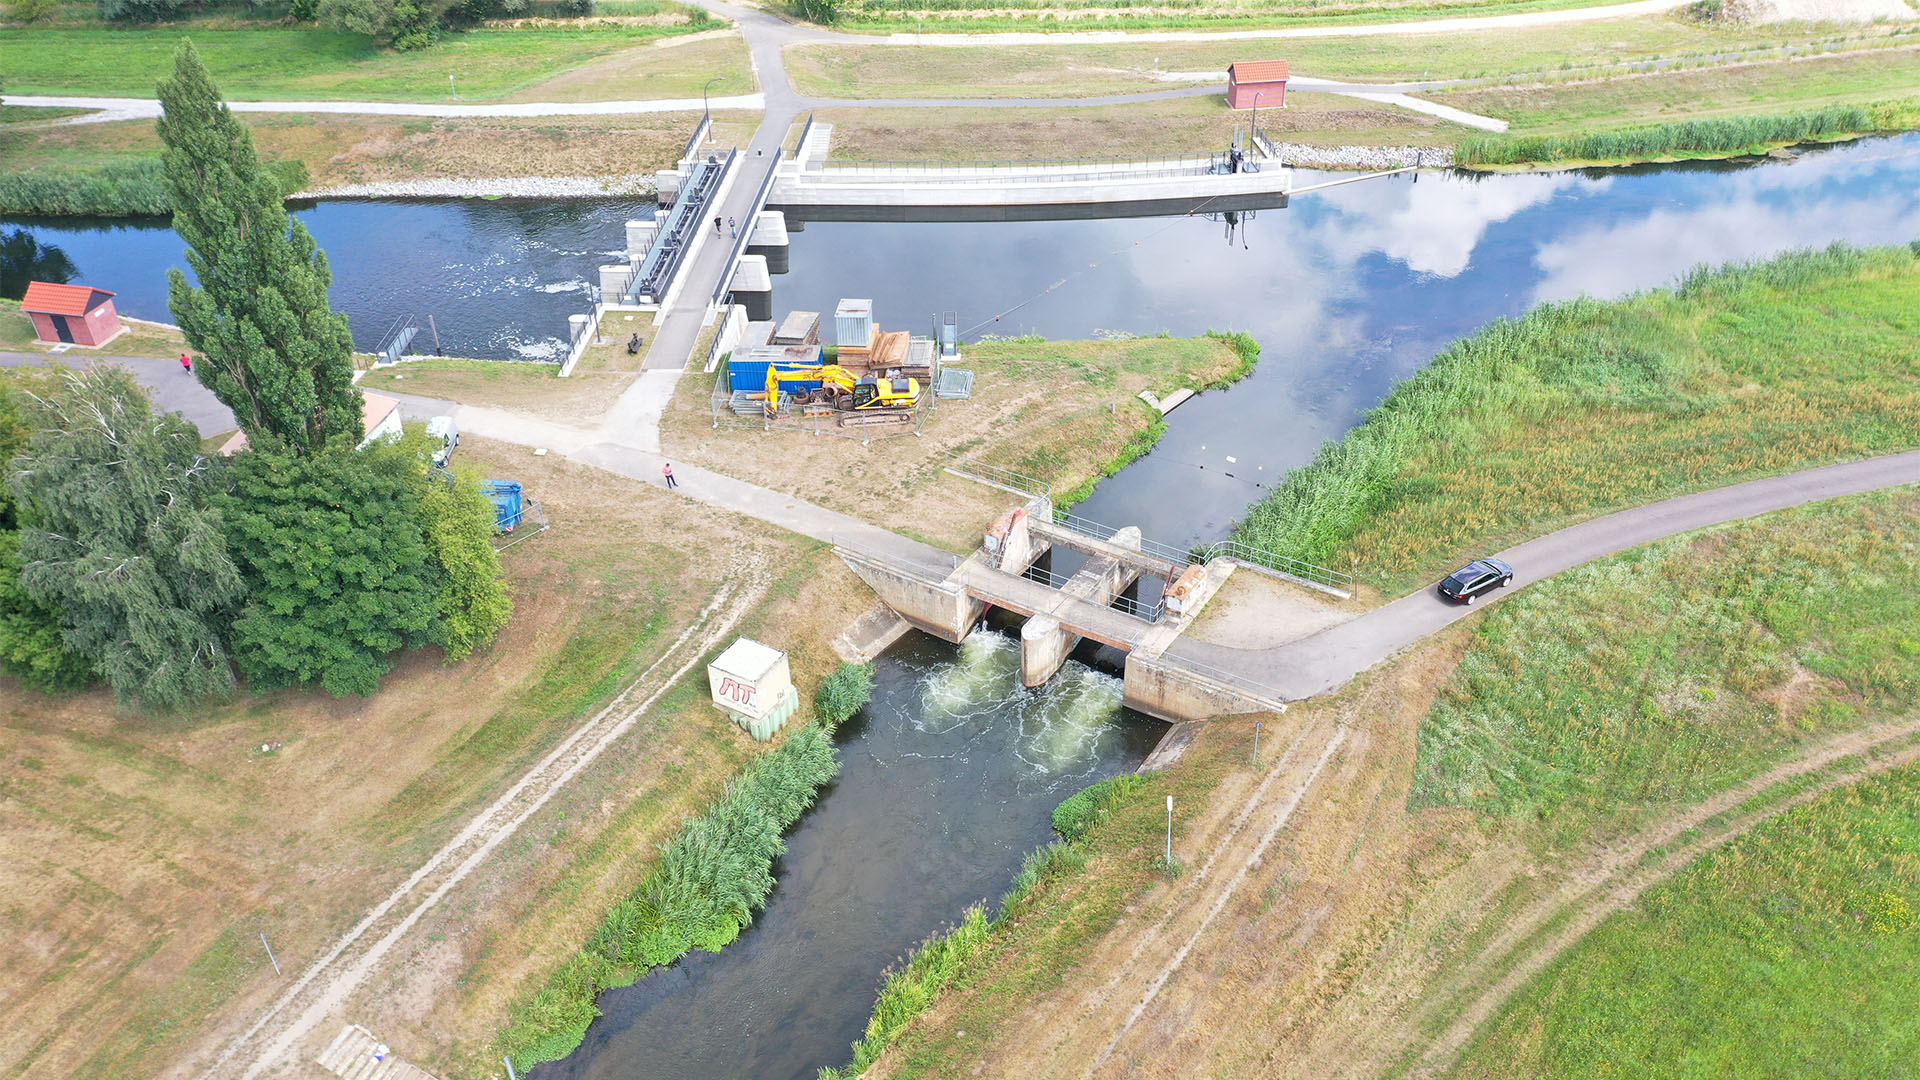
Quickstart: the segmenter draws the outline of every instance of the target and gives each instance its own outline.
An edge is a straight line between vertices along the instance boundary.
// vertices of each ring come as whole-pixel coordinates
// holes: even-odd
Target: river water
[[[871,297],[882,325],[925,332],[934,313],[955,310],[969,335],[1036,333],[1055,338],[1247,329],[1264,347],[1251,377],[1180,407],[1158,448],[1098,488],[1078,512],[1177,545],[1218,538],[1265,489],[1344,431],[1448,341],[1544,300],[1617,295],[1670,282],[1691,267],[1835,242],[1902,243],[1920,238],[1920,136],[1810,151],[1787,161],[1482,177],[1439,174],[1359,183],[1297,198],[1290,207],[1240,214],[978,223],[791,220],[791,273],[775,278],[774,309],[833,310],[838,297]],[[539,1077],[801,1077],[846,1059],[886,966],[973,902],[999,895],[1026,853],[1047,839],[1050,807],[1087,781],[1135,767],[1159,732],[1158,724],[1119,708],[1117,680],[1077,662],[1039,692],[1018,687],[1016,644],[989,633],[956,648],[916,636],[881,660],[877,698],[840,736],[844,773],[796,828],[765,912],[738,942],[607,995],[585,1046],[568,1060],[539,1068]],[[334,262],[335,299],[366,349],[401,315],[435,313],[446,353],[516,359],[553,358],[570,313],[585,309],[592,269],[621,244],[620,223],[651,208],[620,200],[327,202],[298,212]],[[179,242],[165,226],[1,220],[67,252],[84,282],[120,291],[123,312],[165,319],[164,267],[179,263]]]

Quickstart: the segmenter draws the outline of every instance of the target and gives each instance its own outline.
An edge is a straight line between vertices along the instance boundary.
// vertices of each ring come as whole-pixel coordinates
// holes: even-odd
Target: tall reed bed
[[[599,1012],[596,1001],[603,991],[625,985],[697,948],[716,952],[739,936],[773,889],[772,863],[785,850],[783,835],[813,803],[820,788],[838,773],[839,761],[831,739],[832,730],[869,701],[874,684],[870,665],[844,665],[826,680],[816,698],[816,718],[793,732],[782,745],[752,762],[705,812],[689,821],[662,851],[659,863],[627,898],[616,904],[581,952],[567,960],[532,997],[512,1011],[509,1026],[499,1035],[496,1046],[520,1068],[565,1057],[577,1047]]]
[[[163,167],[160,158],[144,158],[108,164],[93,170],[39,170],[0,174],[0,212],[57,216],[90,216],[121,217],[169,215],[173,208],[165,188]],[[284,194],[292,194],[306,185],[309,174],[299,161],[278,161],[265,164]]]
[[[1152,781],[1136,774],[1125,774],[1097,782],[1063,801],[1053,814],[1053,826],[1063,839],[1030,852],[992,917],[981,904],[969,907],[954,928],[926,939],[901,968],[888,973],[863,1036],[852,1045],[852,1059],[845,1067],[820,1069],[817,1080],[852,1080],[874,1063],[910,1023],[935,1001],[940,992],[967,971],[968,966],[993,940],[995,932],[1024,915],[1049,879],[1083,870],[1088,858],[1086,838],[1098,819]]]
[[[1697,156],[1743,152],[1769,146],[1869,133],[1879,129],[1868,107],[1838,106],[1814,111],[1780,115],[1706,118],[1649,126],[1571,135],[1518,135],[1470,136],[1461,141],[1455,152],[1455,161],[1465,167],[1575,161],[1632,161],[1674,156]]]
[[[1615,301],[1578,300],[1544,305],[1454,343],[1395,389],[1339,442],[1330,443],[1248,513],[1237,533],[1247,543],[1356,573],[1384,591],[1402,590],[1459,559],[1597,511],[1800,466],[1904,448],[1920,443],[1920,366],[1901,318],[1920,304],[1920,246],[1863,250],[1839,246],[1686,274],[1674,290],[1656,290]]]

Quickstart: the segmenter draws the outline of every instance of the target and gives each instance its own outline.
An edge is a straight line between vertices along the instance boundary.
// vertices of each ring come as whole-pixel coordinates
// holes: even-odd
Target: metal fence
[[[1093,163],[1079,166],[1032,163],[1002,163],[978,166],[925,163],[840,163],[806,172],[809,183],[842,181],[856,183],[869,180],[886,184],[904,175],[918,177],[930,182],[957,185],[1001,185],[1017,182],[1074,182],[1179,178],[1208,175],[1217,171],[1215,162],[1209,157],[1156,163]]]
[[[749,392],[735,393],[730,386],[730,359],[718,365],[710,399],[713,428],[759,429],[765,431],[792,431],[846,438],[866,443],[874,440],[922,434],[933,410],[934,395],[929,388],[923,389],[919,403],[908,419],[891,423],[867,418],[849,427],[842,423],[844,418],[894,416],[899,413],[856,413],[783,403],[778,416],[770,417],[765,414],[765,401],[748,397]]]
[[[1149,606],[1123,594],[1117,595],[1106,605],[1125,614],[1149,623],[1156,623],[1165,612],[1164,600]],[[1063,577],[1039,566],[1032,566],[1025,571],[1023,576],[1055,590],[1061,590],[1073,580],[1071,575]],[[1096,601],[1082,597],[1092,604]]]
[[[723,159],[696,163],[666,219],[655,236],[645,258],[625,293],[625,303],[633,304],[648,296],[657,302],[662,299],[699,229],[703,227],[707,202],[718,189],[728,170],[733,166],[737,153],[731,148]]]
[[[1253,568],[1262,569],[1301,584],[1345,598],[1351,598],[1355,582],[1352,575],[1229,539],[1200,545],[1190,549],[1177,548],[1142,537],[1141,552],[1181,565],[1200,564],[1216,557],[1226,557]],[[949,453],[946,468],[959,475],[1018,493],[1048,500],[1053,524],[1101,540],[1108,540],[1118,530],[1051,505],[1051,489],[1041,481],[1007,469]]]

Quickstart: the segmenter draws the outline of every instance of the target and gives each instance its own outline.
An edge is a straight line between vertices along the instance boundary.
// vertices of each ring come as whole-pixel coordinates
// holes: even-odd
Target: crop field
[[[1818,464],[1911,448],[1920,440],[1920,357],[1911,346],[1920,321],[1920,249],[1834,249],[1690,275],[1679,287],[1608,302],[1585,300],[1547,305],[1457,343],[1393,391],[1362,425],[1250,510],[1241,532],[1248,541],[1327,565],[1357,564],[1361,575],[1389,596],[1408,590],[1470,557],[1599,513],[1689,491]]]

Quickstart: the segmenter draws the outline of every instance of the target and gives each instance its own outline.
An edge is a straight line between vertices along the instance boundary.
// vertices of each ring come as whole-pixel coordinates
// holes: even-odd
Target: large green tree
[[[62,612],[58,606],[33,599],[20,580],[21,563],[18,506],[5,484],[0,484],[0,669],[29,687],[48,691],[76,689],[93,680],[92,664],[66,648],[61,634]],[[26,414],[28,395],[19,382],[43,387],[49,381],[45,375],[15,371],[0,379],[0,463],[8,463],[29,444],[31,431]]]
[[[241,566],[249,596],[231,631],[242,672],[257,689],[317,684],[335,696],[372,693],[393,663],[389,655],[402,648],[446,640],[438,602],[445,579],[423,536],[417,466],[404,448],[379,444],[362,451],[335,449],[301,456],[280,448],[258,448],[234,458],[231,490],[220,498],[231,551]]]
[[[201,358],[195,374],[232,412],[254,445],[282,444],[303,455],[335,441],[357,442],[362,434],[361,394],[352,381],[352,341],[345,318],[329,306],[330,269],[325,256],[302,225],[287,215],[279,186],[258,160],[249,131],[235,120],[190,42],[181,44],[172,75],[157,87],[164,114],[157,122],[175,231],[184,239],[197,285],[178,269],[169,270],[170,311]]]
[[[229,558],[218,513],[210,506],[218,463],[200,452],[200,432],[176,412],[156,416],[143,390],[120,368],[61,374],[57,391],[29,398],[30,443],[12,462],[10,480],[24,526],[20,537],[21,581],[31,599],[60,609],[64,644],[106,678],[121,699],[157,708],[177,708],[205,697],[227,695],[235,685],[222,628],[242,585]]]
[[[445,575],[438,601],[440,617],[446,628],[445,649],[449,661],[461,660],[495,637],[511,617],[512,605],[501,564],[491,542],[495,529],[496,513],[477,476],[463,469],[447,474],[433,470],[422,476],[421,512],[423,532],[435,560]]]

